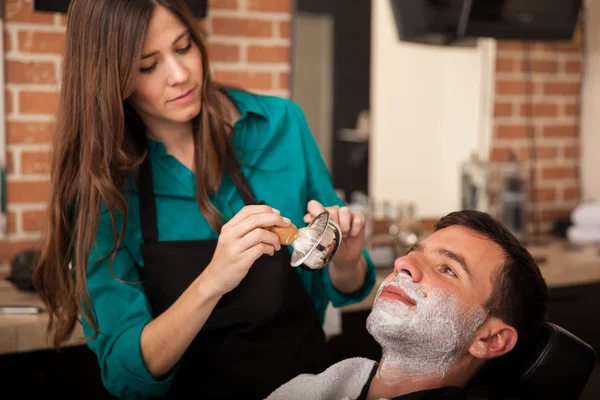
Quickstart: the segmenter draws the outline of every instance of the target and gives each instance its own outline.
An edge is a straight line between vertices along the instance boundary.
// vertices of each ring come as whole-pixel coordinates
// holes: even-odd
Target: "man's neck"
[[[384,357],[379,364],[377,372],[371,382],[367,397],[368,400],[373,400],[383,398],[389,399],[410,393],[445,387],[464,387],[468,382],[468,377],[472,376],[473,369],[476,365],[464,365],[469,362],[465,360],[458,363],[448,370],[428,371],[415,371],[387,362]]]
[[[447,386],[444,382],[444,376],[439,373],[433,373],[429,375],[418,375],[400,370],[395,370],[380,363],[377,373],[371,382],[367,397],[368,400],[374,400],[384,398],[390,399],[399,396],[414,392]]]

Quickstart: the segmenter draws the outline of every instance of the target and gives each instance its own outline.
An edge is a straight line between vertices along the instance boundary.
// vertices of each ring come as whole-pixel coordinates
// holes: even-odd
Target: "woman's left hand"
[[[352,212],[347,206],[341,207],[337,206],[325,207],[316,200],[311,200],[307,207],[309,213],[304,216],[304,222],[308,224],[318,215],[325,211],[328,211],[332,219],[337,222],[342,232],[342,244],[332,261],[336,265],[340,267],[355,265],[362,256],[362,250],[365,244],[365,230],[366,226],[364,214],[357,212]]]

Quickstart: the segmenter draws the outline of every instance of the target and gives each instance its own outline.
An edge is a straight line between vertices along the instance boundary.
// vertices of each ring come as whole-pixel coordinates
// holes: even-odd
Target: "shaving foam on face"
[[[476,331],[487,318],[487,313],[481,308],[471,311],[465,310],[465,306],[447,289],[431,289],[425,294],[417,284],[413,283],[410,276],[400,274],[387,284],[399,287],[409,296],[416,301],[416,306],[409,306],[399,301],[384,299],[379,300],[379,296],[385,285],[381,286],[377,292],[373,308],[367,320],[367,329],[382,348],[382,358],[380,372],[383,381],[394,381],[407,375],[444,375],[465,350]]]
[[[322,230],[309,227],[306,227],[299,229],[298,235],[292,244],[295,250],[305,255],[312,250],[312,249],[319,240],[322,234]]]

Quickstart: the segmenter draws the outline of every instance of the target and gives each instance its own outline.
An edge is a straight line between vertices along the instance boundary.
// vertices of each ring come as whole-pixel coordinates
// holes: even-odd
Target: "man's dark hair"
[[[442,218],[434,225],[434,232],[450,226],[462,226],[492,240],[502,248],[505,254],[505,261],[492,276],[492,292],[484,306],[490,315],[498,318],[515,328],[521,340],[531,338],[546,320],[549,300],[548,289],[539,269],[532,256],[516,237],[502,224],[487,213],[471,210],[463,210],[450,213]]]

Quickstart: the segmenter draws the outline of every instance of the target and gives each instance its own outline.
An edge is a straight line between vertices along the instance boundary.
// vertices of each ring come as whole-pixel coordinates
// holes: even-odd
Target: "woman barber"
[[[288,100],[221,87],[211,80],[206,48],[193,17],[182,0],[72,0],[69,9],[63,79],[52,163],[48,231],[34,282],[51,315],[50,328],[56,347],[69,338],[79,316],[100,366],[105,387],[117,397],[181,397],[192,392],[203,398],[264,398],[279,385],[301,373],[316,373],[327,367],[324,336],[321,327],[328,302],[338,307],[362,300],[374,286],[374,269],[364,249],[364,217],[345,208],[334,192],[322,159],[300,108]],[[313,272],[290,267],[290,251],[268,227],[301,226],[326,209],[340,225],[345,240],[329,266]]]

